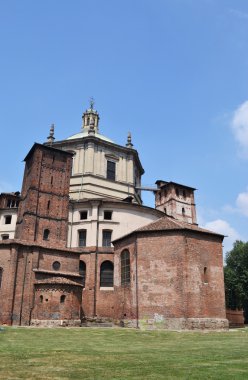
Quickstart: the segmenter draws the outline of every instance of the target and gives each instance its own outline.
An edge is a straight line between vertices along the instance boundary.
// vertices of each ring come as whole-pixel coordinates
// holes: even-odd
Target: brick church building
[[[70,325],[77,326],[93,323],[109,323],[130,327],[180,329],[222,329],[228,327],[225,310],[222,247],[223,236],[201,228],[197,225],[194,188],[171,182],[159,180],[151,190],[155,193],[155,208],[143,206],[141,196],[141,177],[144,172],[138,153],[134,148],[129,133],[126,145],[121,146],[99,133],[99,116],[92,103],[83,115],[82,131],[62,141],[54,141],[54,126],[51,127],[47,142],[43,144],[35,143],[25,158],[25,169],[21,193],[1,193],[0,201],[0,323],[11,325]]]

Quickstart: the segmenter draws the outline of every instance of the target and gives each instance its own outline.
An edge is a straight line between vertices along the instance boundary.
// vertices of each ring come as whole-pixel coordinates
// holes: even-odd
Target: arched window
[[[114,267],[113,263],[110,261],[105,261],[101,264],[100,273],[100,287],[113,287],[113,283]]]
[[[61,295],[60,299],[60,303],[64,303],[65,301],[66,296],[65,295]]]
[[[121,254],[121,285],[123,286],[130,285],[130,254],[128,250],[126,248]]]
[[[49,229],[45,229],[43,233],[43,240],[49,240],[50,230]]]
[[[185,213],[185,208],[182,208],[182,214],[184,217]]]
[[[86,270],[86,265],[84,261],[80,260],[79,265],[79,273],[82,277],[82,284],[84,288],[85,286]]]
[[[0,267],[0,289],[1,287],[2,282],[3,268]]]

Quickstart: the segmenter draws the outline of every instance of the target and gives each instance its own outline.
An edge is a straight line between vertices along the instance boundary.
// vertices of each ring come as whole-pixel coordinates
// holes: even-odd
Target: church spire
[[[89,108],[83,113],[82,120],[83,120],[82,125],[82,130],[83,132],[88,131],[93,128],[94,129],[94,133],[98,133],[99,131],[98,127],[99,121],[99,116],[98,112],[94,109],[94,105],[95,103],[93,98],[91,96],[90,101],[90,108]]]

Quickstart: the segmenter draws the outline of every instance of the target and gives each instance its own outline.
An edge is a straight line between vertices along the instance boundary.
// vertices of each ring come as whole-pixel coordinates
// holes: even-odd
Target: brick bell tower
[[[20,239],[27,242],[31,242],[41,244],[55,245],[57,247],[66,247],[67,241],[67,231],[69,203],[69,185],[72,162],[72,154],[55,148],[35,143],[27,155],[24,160],[26,162],[21,195],[21,200],[18,212],[16,232],[15,239]]]

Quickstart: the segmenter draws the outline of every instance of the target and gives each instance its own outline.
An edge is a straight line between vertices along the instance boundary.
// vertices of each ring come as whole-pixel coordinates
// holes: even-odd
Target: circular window
[[[59,270],[61,265],[60,263],[61,262],[55,261],[52,266],[53,266],[54,271],[55,270]]]

